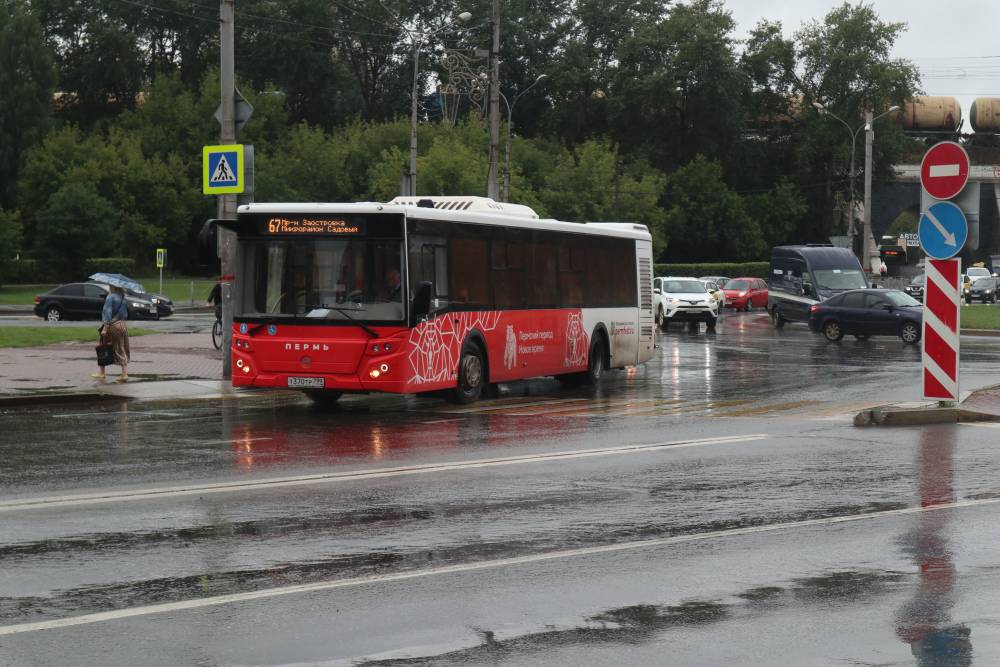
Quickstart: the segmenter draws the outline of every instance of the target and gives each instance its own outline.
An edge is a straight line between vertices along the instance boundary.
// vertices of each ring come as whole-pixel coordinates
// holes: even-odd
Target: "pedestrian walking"
[[[103,307],[102,314],[102,326],[100,330],[100,341],[111,345],[114,353],[114,363],[121,367],[121,373],[117,380],[118,384],[128,382],[127,366],[130,360],[129,339],[126,321],[128,314],[124,290],[120,287],[112,285]],[[98,371],[91,376],[103,380],[106,376],[104,367],[99,366]]]
[[[888,269],[886,264],[885,264],[884,260],[880,260],[879,272],[881,277],[884,278],[888,275]]]

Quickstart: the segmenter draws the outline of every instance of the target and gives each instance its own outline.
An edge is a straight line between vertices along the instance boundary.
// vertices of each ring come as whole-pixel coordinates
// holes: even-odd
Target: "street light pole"
[[[863,268],[872,271],[872,263],[870,255],[869,240],[872,234],[871,229],[871,205],[872,171],[873,122],[873,115],[871,111],[865,111],[865,122],[864,127],[866,132],[865,149],[865,181],[864,204],[863,235],[862,245],[863,257]]]
[[[893,105],[884,112],[873,118],[873,114],[870,110],[865,112],[866,147],[865,164],[865,180],[863,242],[863,253],[869,269],[872,268],[872,259],[869,255],[877,250],[869,247],[869,243],[875,241],[872,237],[871,218],[872,168],[873,129],[875,121],[882,117],[899,110],[899,106]]]
[[[487,196],[495,200],[499,199],[498,177],[499,147],[499,103],[500,97],[499,82],[500,18],[501,20],[500,0],[492,0],[491,9],[492,39],[490,54],[491,61],[490,68],[489,121],[489,135],[490,139],[487,184]]]
[[[822,104],[818,102],[813,102],[812,104],[822,116],[829,116],[840,122],[847,130],[851,139],[851,156],[849,174],[849,218],[848,235],[851,240],[852,251],[855,249],[854,240],[857,233],[855,222],[855,177],[856,169],[855,165],[856,149],[856,140],[859,133],[864,126],[860,126],[856,129],[852,129],[848,123],[835,114],[831,112]]]
[[[418,103],[419,99],[419,51],[427,37],[434,35],[447,29],[451,25],[451,21],[437,30],[429,32],[423,32],[410,29],[396,17],[390,14],[397,23],[409,36],[413,44],[413,78],[411,92],[410,155],[406,192],[400,192],[405,196],[416,196],[417,146]],[[472,16],[470,12],[462,12],[456,17],[463,23],[468,22]]]
[[[513,120],[513,111],[519,99],[548,75],[543,73],[538,76],[533,83],[515,96],[512,104],[508,102],[507,98],[500,91],[500,95],[504,102],[508,113],[508,124],[505,148],[505,167],[503,185],[502,201],[506,202],[510,202],[510,191],[511,169],[510,160]]]
[[[899,106],[894,105],[878,116],[872,118],[872,112],[865,111],[865,122],[853,130],[848,123],[830,111],[822,103],[813,101],[812,105],[822,115],[828,115],[843,124],[851,137],[851,157],[849,178],[850,198],[849,228],[848,233],[851,239],[852,249],[854,245],[854,239],[857,233],[855,222],[855,166],[856,140],[861,130],[866,130],[865,187],[864,201],[863,236],[860,253],[860,257],[863,267],[867,264],[870,269],[869,248],[868,239],[871,235],[870,216],[872,149],[874,121],[888,114],[900,110]]]

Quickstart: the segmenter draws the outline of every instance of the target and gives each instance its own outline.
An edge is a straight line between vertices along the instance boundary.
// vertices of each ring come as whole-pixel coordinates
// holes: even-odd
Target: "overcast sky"
[[[935,0],[877,0],[871,3],[878,14],[885,21],[906,23],[908,28],[897,42],[894,55],[909,59],[920,68],[922,88],[929,95],[946,95],[958,98],[962,105],[965,131],[971,131],[968,121],[970,105],[976,97],[1000,97],[1000,42],[997,38],[997,31],[1000,26],[1000,4],[994,0],[961,0],[954,2]],[[843,3],[827,0],[725,0],[737,24],[737,37],[742,38],[761,19],[780,20],[786,36],[790,36],[808,20],[821,18],[832,9]]]

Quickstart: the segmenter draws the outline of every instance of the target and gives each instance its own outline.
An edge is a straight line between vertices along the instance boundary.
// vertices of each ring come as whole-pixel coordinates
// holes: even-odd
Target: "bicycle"
[[[217,318],[214,323],[212,329],[212,341],[215,348],[217,350],[221,349],[223,341],[223,327],[221,318]]]

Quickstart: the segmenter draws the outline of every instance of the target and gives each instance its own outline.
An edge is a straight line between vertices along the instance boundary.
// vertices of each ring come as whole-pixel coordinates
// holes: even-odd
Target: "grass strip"
[[[79,327],[45,326],[32,327],[12,326],[0,326],[0,348],[12,348],[33,347],[66,342],[91,342],[97,344],[98,335],[96,326]],[[130,328],[129,333],[130,337],[161,333],[154,330],[138,328]]]
[[[198,278],[198,279],[178,277],[180,278],[165,278],[163,282],[163,294],[172,300],[176,306],[189,306],[193,304],[197,306],[203,306],[216,280]],[[0,288],[0,305],[34,305],[35,296],[46,292],[57,285],[49,284],[47,285],[5,285]],[[147,290],[154,293],[160,293],[159,278],[144,278],[139,280]]]
[[[1000,329],[1000,305],[989,304],[991,305],[970,305],[962,307],[960,313],[961,329],[988,329],[995,330]]]

